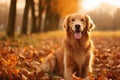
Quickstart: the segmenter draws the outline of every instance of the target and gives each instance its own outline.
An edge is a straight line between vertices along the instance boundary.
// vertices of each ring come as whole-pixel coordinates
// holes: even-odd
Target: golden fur
[[[64,21],[63,26],[66,32],[66,35],[64,39],[63,40],[61,47],[55,51],[55,52],[48,55],[45,59],[44,63],[41,64],[41,69],[46,72],[55,72],[60,75],[63,75],[65,79],[66,80],[71,80],[71,77],[74,72],[76,72],[76,75],[80,77],[86,77],[88,73],[88,72],[92,72],[91,63],[92,65],[93,49],[94,47],[91,40],[90,35],[91,30],[94,28],[94,25],[92,21],[89,16],[88,16],[84,14],[74,13],[76,14],[71,14],[66,17]],[[78,25],[78,29],[77,27]]]

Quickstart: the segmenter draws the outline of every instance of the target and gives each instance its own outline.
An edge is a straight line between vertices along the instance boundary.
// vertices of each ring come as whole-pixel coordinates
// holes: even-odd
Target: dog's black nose
[[[80,25],[78,24],[76,24],[75,27],[78,31],[80,29]]]

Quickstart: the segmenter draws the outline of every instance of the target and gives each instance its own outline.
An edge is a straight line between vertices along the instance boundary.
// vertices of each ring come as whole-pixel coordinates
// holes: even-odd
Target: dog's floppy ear
[[[70,15],[66,16],[64,20],[63,25],[62,25],[64,30],[68,30],[69,25],[69,21]]]
[[[91,19],[88,15],[86,15],[87,21],[87,29],[89,32],[95,28],[95,25]]]

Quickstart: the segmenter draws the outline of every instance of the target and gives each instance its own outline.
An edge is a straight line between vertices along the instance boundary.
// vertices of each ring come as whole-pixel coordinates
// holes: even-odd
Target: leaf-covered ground
[[[0,37],[0,80],[64,80],[64,78],[55,74],[43,73],[40,68],[41,60],[42,62],[43,57],[47,56],[48,54],[52,52],[59,47],[60,47],[62,39],[63,39],[64,35],[64,33],[60,31],[56,32],[52,32],[39,34],[34,35],[22,36],[18,36],[14,39],[9,39],[6,37]],[[95,46],[95,55],[93,68],[94,72],[93,74],[89,73],[89,76],[83,79],[84,78],[76,77],[73,73],[72,78],[74,80],[120,80],[120,31],[116,32],[94,32],[92,38],[93,41]]]

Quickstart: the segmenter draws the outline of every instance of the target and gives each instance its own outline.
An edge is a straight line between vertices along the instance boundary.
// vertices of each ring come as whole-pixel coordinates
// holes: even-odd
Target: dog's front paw
[[[43,72],[49,72],[50,69],[48,68],[50,68],[49,65],[45,64],[46,63],[41,63],[41,66],[40,67]]]

